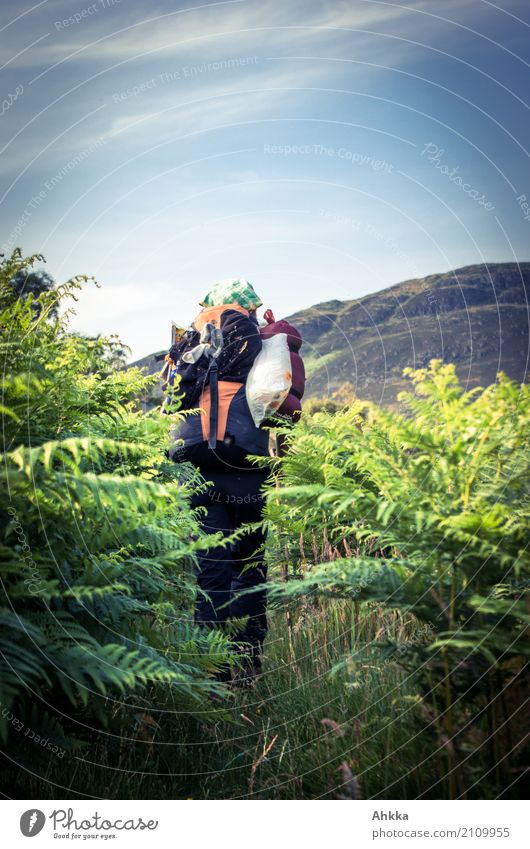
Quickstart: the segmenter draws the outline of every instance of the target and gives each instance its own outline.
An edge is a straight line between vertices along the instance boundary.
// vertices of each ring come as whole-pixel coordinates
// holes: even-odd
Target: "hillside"
[[[529,310],[530,262],[466,266],[457,270],[402,282],[382,291],[355,300],[323,302],[288,317],[302,333],[304,344],[302,349],[308,376],[306,397],[325,397],[345,383],[351,385],[358,396],[391,405],[404,385],[402,370],[406,367],[422,367],[435,357],[456,364],[459,377],[467,388],[492,383],[499,370],[519,382],[526,381],[528,372],[530,317]],[[150,373],[161,369],[154,354],[130,364],[146,367]]]

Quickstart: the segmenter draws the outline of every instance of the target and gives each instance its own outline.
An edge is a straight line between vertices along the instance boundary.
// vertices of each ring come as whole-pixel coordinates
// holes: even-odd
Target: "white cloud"
[[[200,51],[229,46],[231,53],[253,40],[278,48],[310,45],[328,30],[382,28],[389,24],[395,34],[397,21],[414,20],[416,31],[434,24],[425,15],[412,17],[414,6],[423,7],[424,3],[411,2],[408,9],[394,4],[337,0],[320,3],[295,0],[283,4],[270,0],[199,4],[195,8],[177,10],[151,7],[146,11],[146,5],[121,2],[118,7],[101,11],[61,31],[57,31],[54,23],[90,5],[81,1],[77,10],[69,0],[63,2],[41,6],[19,26],[10,31],[8,58],[23,49],[35,37],[49,31],[52,36],[36,49],[23,54],[12,63],[14,67],[48,68],[57,63],[77,64],[90,63],[99,67],[128,60],[138,61],[157,53],[185,59],[188,55],[196,58]],[[476,4],[475,0],[446,0],[440,4],[429,3],[429,8],[450,15],[453,10]]]

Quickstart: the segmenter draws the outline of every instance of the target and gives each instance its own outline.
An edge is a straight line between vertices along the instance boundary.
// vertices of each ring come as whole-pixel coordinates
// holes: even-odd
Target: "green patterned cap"
[[[251,283],[245,279],[241,278],[240,279],[220,281],[214,284],[205,297],[199,304],[204,307],[209,306],[217,306],[230,303],[236,303],[248,310],[256,309],[263,303],[256,293]]]

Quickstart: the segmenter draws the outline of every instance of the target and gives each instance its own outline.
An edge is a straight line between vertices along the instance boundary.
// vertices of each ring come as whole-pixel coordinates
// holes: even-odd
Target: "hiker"
[[[183,409],[200,409],[200,414],[191,414],[174,428],[169,456],[177,462],[188,461],[197,466],[210,486],[192,497],[192,506],[207,508],[200,519],[203,529],[210,534],[220,530],[227,535],[247,524],[262,520],[263,498],[262,488],[270,472],[268,465],[260,469],[249,461],[249,455],[268,456],[269,431],[254,424],[246,399],[246,379],[263,344],[256,312],[263,303],[246,279],[216,283],[201,303],[202,310],[166,357],[171,369],[171,383],[177,374],[181,377],[178,389]],[[196,603],[195,620],[200,625],[219,625],[230,619],[247,619],[234,638],[241,649],[243,670],[239,675],[239,682],[251,682],[261,669],[263,643],[267,629],[265,589],[238,597],[240,591],[265,584],[267,572],[264,557],[265,534],[261,529],[242,534],[238,542],[229,547],[220,546],[199,554],[197,576],[200,593]],[[229,672],[220,674],[221,680],[230,680]]]

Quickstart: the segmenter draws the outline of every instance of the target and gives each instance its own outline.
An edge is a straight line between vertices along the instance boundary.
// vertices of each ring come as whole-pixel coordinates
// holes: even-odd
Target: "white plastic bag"
[[[246,388],[247,402],[253,419],[256,426],[280,407],[290,391],[292,382],[291,360],[286,333],[280,333],[263,340],[262,349],[254,362],[247,379]]]

